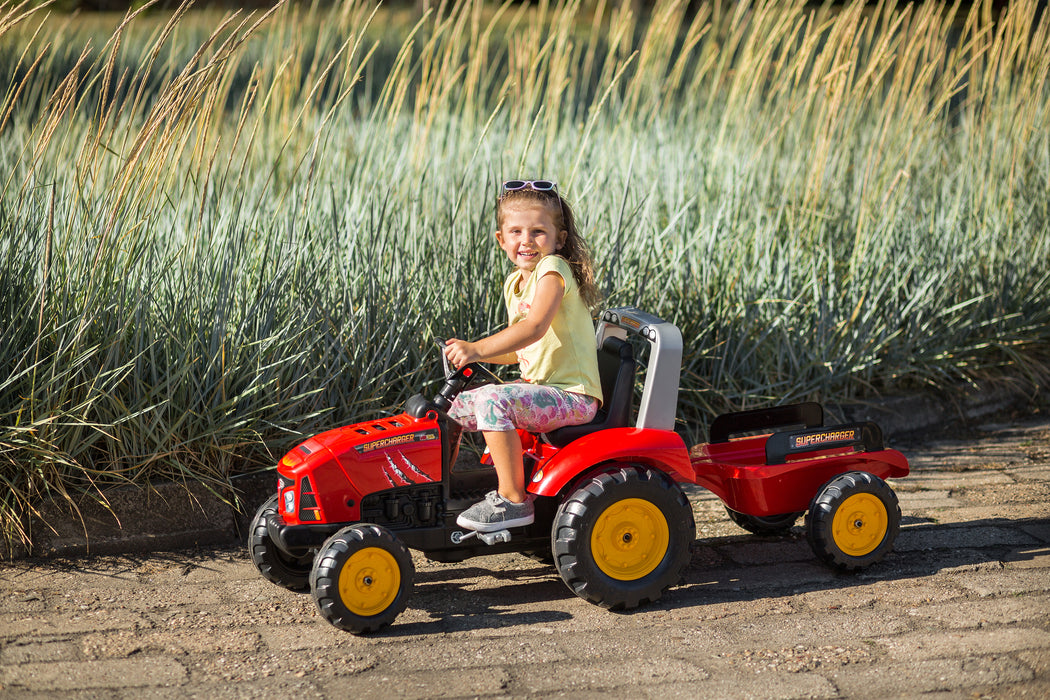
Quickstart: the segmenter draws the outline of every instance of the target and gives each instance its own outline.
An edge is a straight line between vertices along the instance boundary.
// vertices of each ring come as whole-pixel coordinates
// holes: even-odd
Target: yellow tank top
[[[504,286],[504,296],[511,325],[525,319],[530,309],[538,280],[547,274],[558,274],[564,282],[564,294],[558,310],[545,335],[538,341],[517,352],[521,376],[524,381],[552,386],[570,392],[589,395],[601,401],[602,397],[598,368],[594,326],[590,314],[579,293],[579,288],[567,260],[557,255],[549,255],[540,260],[527,282],[523,283],[521,271],[516,269],[507,279]]]

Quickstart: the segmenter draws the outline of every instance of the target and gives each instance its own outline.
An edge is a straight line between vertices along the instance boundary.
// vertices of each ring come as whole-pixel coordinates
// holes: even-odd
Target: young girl
[[[503,286],[509,317],[508,328],[476,342],[448,339],[444,354],[456,368],[473,361],[520,365],[521,381],[483,387],[460,394],[448,411],[450,416],[468,430],[482,431],[498,476],[498,489],[457,517],[459,526],[485,532],[526,525],[534,521],[534,507],[525,490],[522,444],[515,428],[542,433],[567,425],[591,422],[602,401],[593,326],[589,310],[598,300],[589,253],[577,230],[571,208],[558,192],[555,182],[514,180],[503,183],[497,204],[497,241],[515,267]]]

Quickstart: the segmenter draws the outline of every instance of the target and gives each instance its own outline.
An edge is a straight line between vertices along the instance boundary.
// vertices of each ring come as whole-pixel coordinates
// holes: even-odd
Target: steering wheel
[[[458,394],[465,390],[469,384],[477,379],[481,379],[488,383],[503,383],[501,379],[485,366],[478,362],[471,362],[457,369],[453,369],[444,353],[446,344],[444,339],[436,338],[435,341],[438,345],[445,376],[445,381],[441,389],[435,397],[433,403],[443,411],[447,411]]]

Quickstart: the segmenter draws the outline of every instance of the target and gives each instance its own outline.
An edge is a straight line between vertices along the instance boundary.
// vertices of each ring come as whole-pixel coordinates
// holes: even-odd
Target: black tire
[[[310,587],[309,579],[314,556],[293,557],[280,550],[270,537],[266,524],[266,515],[277,512],[277,495],[273,495],[256,512],[249,529],[249,540],[248,547],[250,558],[262,576],[273,583],[296,592],[307,592]]]
[[[405,608],[413,584],[414,568],[409,551],[389,530],[378,525],[357,524],[341,530],[327,540],[317,555],[310,579],[311,591],[321,616],[337,628],[357,634],[372,632],[391,623]]]
[[[893,491],[882,479],[865,472],[849,472],[833,478],[819,490],[811,502],[806,524],[807,538],[817,558],[840,571],[856,571],[881,561],[892,549],[899,530],[901,513],[897,497]]]
[[[778,535],[787,533],[803,513],[799,512],[766,516],[754,516],[738,512],[726,507],[730,519],[740,527],[754,534],[761,535]]]
[[[562,503],[556,514],[552,531],[552,548],[558,573],[572,591],[586,600],[610,609],[628,609],[659,599],[667,588],[679,582],[690,560],[695,527],[691,506],[679,487],[662,473],[642,467],[620,465],[599,474],[581,486]]]

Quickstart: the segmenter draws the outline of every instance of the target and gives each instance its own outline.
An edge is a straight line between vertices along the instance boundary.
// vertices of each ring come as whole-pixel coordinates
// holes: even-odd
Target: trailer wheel
[[[408,549],[386,528],[369,524],[357,524],[341,530],[327,540],[316,557],[310,580],[311,591],[321,616],[337,628],[357,634],[372,632],[390,623],[405,609],[413,581],[414,568]]]
[[[269,581],[295,592],[306,592],[310,588],[309,578],[313,562],[313,556],[293,557],[280,550],[269,535],[265,518],[271,513],[277,513],[277,495],[273,495],[256,512],[249,529],[249,555],[260,574]]]
[[[891,488],[880,478],[865,472],[850,472],[836,477],[827,483],[813,498],[807,517],[807,536],[811,547],[818,558],[830,566],[843,571],[857,571],[880,561],[891,551],[899,530],[901,513],[897,497]]]
[[[803,513],[798,512],[768,516],[754,516],[738,512],[726,507],[730,520],[747,531],[759,535],[775,535],[787,533]]]
[[[599,474],[583,485],[561,504],[555,517],[552,532],[552,549],[559,574],[572,591],[584,599],[610,609],[628,609],[659,599],[668,587],[679,582],[688,563],[695,532],[692,509],[678,485],[659,472],[645,468],[623,465]]]

